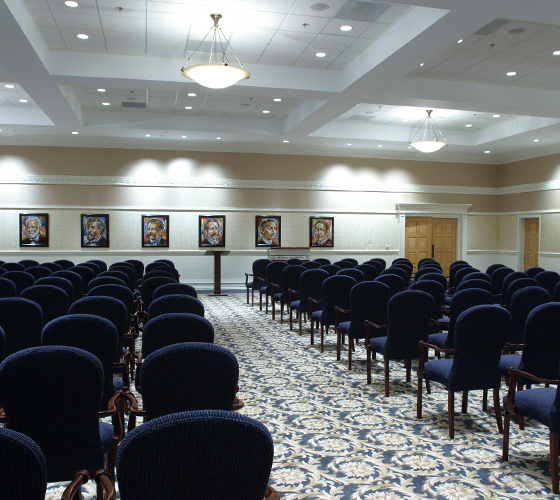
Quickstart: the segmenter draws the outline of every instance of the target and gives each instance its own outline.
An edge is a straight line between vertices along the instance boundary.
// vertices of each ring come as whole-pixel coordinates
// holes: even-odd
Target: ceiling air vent
[[[487,36],[500,28],[511,21],[507,20],[501,19],[496,19],[481,28],[473,33],[476,35]]]
[[[348,120],[365,121],[372,119],[372,116],[364,115],[360,115],[356,114],[347,118]]]
[[[142,109],[146,109],[146,103],[138,102],[132,102],[123,101],[121,104],[123,108],[131,108]]]
[[[350,0],[344,5],[342,7],[334,17],[340,19],[370,22],[375,22],[386,10],[390,8],[390,4],[372,2],[368,2],[356,0]]]

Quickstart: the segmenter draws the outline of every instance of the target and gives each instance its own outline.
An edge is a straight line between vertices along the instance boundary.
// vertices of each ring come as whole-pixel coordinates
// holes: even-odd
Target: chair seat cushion
[[[109,423],[105,422],[100,422],[99,425],[100,436],[103,448],[105,453],[111,450],[113,446],[113,436],[114,432],[113,425]]]
[[[448,334],[447,332],[438,332],[440,333],[435,333],[428,336],[428,342],[441,348],[445,348],[445,345]]]
[[[448,380],[450,371],[453,363],[453,359],[440,359],[436,360],[430,361],[424,364],[424,370],[426,379],[440,383],[447,387]]]
[[[300,308],[300,300],[296,300],[291,302],[290,307],[297,310]]]
[[[370,339],[370,349],[374,352],[378,352],[382,354],[384,354],[385,348],[385,344],[387,340],[387,337],[383,336],[384,337],[375,337]]]
[[[519,368],[519,365],[521,361],[521,354],[507,354],[500,357],[499,366],[502,374],[507,375],[509,367]]]
[[[281,292],[279,293],[275,293],[273,296],[274,301],[278,302],[282,300],[281,299],[282,293]]]
[[[115,388],[115,392],[121,391],[124,385],[122,379],[117,378],[113,378],[113,384]]]
[[[542,388],[538,388],[519,391],[515,392],[515,403],[517,407],[516,414],[526,417],[532,418],[549,427],[550,421],[550,413],[556,393],[556,388],[549,387],[547,388]],[[504,397],[504,405],[505,407],[507,397]]]
[[[322,310],[320,310],[312,312],[312,320],[320,322],[322,317]]]
[[[351,323],[350,321],[347,321],[339,323],[339,330],[341,334],[345,336],[349,334],[350,325]]]

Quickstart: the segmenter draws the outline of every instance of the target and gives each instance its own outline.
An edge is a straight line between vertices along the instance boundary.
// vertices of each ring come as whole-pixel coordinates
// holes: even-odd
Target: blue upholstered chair
[[[24,259],[19,261],[19,264],[23,265],[25,269],[39,265],[39,262],[35,260],[31,259]]]
[[[18,297],[0,299],[0,327],[4,330],[6,337],[6,356],[30,347],[40,346],[41,341],[41,333],[43,326],[43,315],[41,307],[36,303],[30,300]]]
[[[523,278],[528,278],[527,274],[523,272],[515,271],[516,272],[509,273],[504,277],[502,282],[501,297],[500,304],[505,305],[507,291],[509,284],[515,280]]]
[[[491,265],[487,267],[486,272],[491,278],[493,273],[496,269],[498,269],[502,267],[507,267],[503,264],[497,263],[493,264],[491,264]]]
[[[135,271],[135,275],[137,279],[137,283],[139,281],[144,274],[144,266],[143,262],[137,259],[128,259],[123,262],[129,263],[134,266]]]
[[[471,279],[470,277],[482,273],[472,273],[466,277],[459,283],[455,289],[455,293],[459,292],[459,291],[471,288],[477,288],[485,290],[492,292],[492,284],[488,280],[482,279]]]
[[[381,266],[383,271],[386,267],[386,263],[385,259],[381,258],[373,258],[369,260],[373,262],[378,262]]]
[[[101,273],[102,272],[107,270],[107,264],[105,261],[98,259],[90,259],[86,262],[91,262],[95,264],[99,267]]]
[[[239,413],[220,410],[200,410],[172,414],[154,419],[132,430],[123,440],[118,450],[117,463],[117,473],[121,500],[131,500],[141,498],[175,498],[246,500],[275,500],[280,497],[268,483],[274,454],[272,438],[266,427],[255,420]]]
[[[133,415],[143,417],[148,420],[173,413],[196,410],[218,409],[231,411],[236,396],[239,374],[239,368],[237,360],[233,353],[226,348],[210,343],[187,342],[168,345],[153,352],[143,360],[138,376],[142,397],[142,410],[138,409],[138,402],[134,398],[131,410]]]
[[[37,266],[26,267],[25,272],[26,272],[32,275],[35,279],[36,280],[40,278],[49,276],[53,271],[45,267],[37,265]]]
[[[300,265],[304,262],[300,259],[296,258],[290,258],[292,259],[288,259],[285,261],[288,266],[296,265]]]
[[[337,275],[340,275],[349,276],[355,279],[357,283],[364,281],[365,277],[363,272],[360,270],[356,268],[345,268],[337,272]]]
[[[6,278],[0,277],[0,298],[16,297],[18,296],[17,292],[17,288],[14,282]]]
[[[163,314],[174,313],[191,313],[204,317],[204,307],[201,301],[196,298],[189,295],[175,294],[171,295],[165,295],[155,299],[153,299],[148,311],[148,318],[152,319]]]
[[[373,281],[379,274],[379,272],[376,266],[371,264],[372,263],[363,263],[365,264],[360,264],[355,267],[355,269],[361,270],[364,275],[364,280],[367,281]]]
[[[169,283],[156,288],[152,296],[152,300],[160,297],[166,295],[177,294],[188,295],[198,299],[198,295],[196,289],[191,285],[184,283]]]
[[[352,366],[352,352],[354,349],[354,339],[366,339],[366,320],[379,324],[385,324],[387,321],[387,305],[391,296],[390,288],[383,283],[372,281],[364,281],[353,286],[350,292],[350,310],[346,311],[336,307],[338,313],[335,322],[335,328],[337,332],[337,360],[341,359],[341,345],[346,336],[348,339],[348,369],[350,370]],[[350,320],[346,321],[341,321],[341,313],[350,314]],[[385,335],[386,331],[380,334]]]
[[[252,268],[252,273],[245,273],[245,282],[247,298],[247,304],[249,304],[249,290],[251,290],[251,305],[254,305],[254,296],[255,290],[259,290],[263,279],[266,280],[266,267],[273,261],[264,258],[253,261]],[[261,281],[258,281],[260,277]]]
[[[130,289],[125,281],[117,277],[111,276],[98,276],[89,282],[88,287],[88,293],[93,288],[103,285],[108,285],[110,284],[123,286],[130,290]]]
[[[159,264],[161,267],[152,268],[152,270],[144,274],[141,283],[151,278],[164,276],[170,278],[172,278],[174,282],[178,282],[178,280],[173,273],[170,267],[163,264]]]
[[[153,293],[155,289],[162,285],[169,283],[174,283],[178,282],[172,277],[162,276],[155,276],[143,280],[141,286],[141,295],[142,305],[143,311],[147,314],[150,305],[153,299]]]
[[[322,283],[321,300],[309,298],[310,302],[320,303],[321,309],[311,313],[311,345],[314,345],[314,325],[320,325],[321,336],[320,347],[320,351],[324,352],[324,338],[328,331],[329,326],[334,326],[336,322],[337,312],[335,307],[345,310],[350,310],[350,292],[352,288],[356,283],[355,279],[349,276],[335,275],[328,278]],[[350,319],[350,315],[346,313],[341,313],[341,321],[346,321]]]
[[[393,295],[402,291],[403,291],[406,285],[404,279],[400,276],[396,274],[391,273],[389,274],[381,274],[374,280],[384,283],[390,288],[392,296]]]
[[[342,269],[340,266],[333,264],[324,264],[319,267],[319,269],[325,270],[329,275],[329,276],[333,276],[339,271]]]
[[[276,303],[280,303],[280,323],[283,324],[284,305],[289,310],[291,303],[299,298],[299,293],[296,292],[299,288],[301,274],[306,271],[306,268],[301,265],[289,265],[282,270],[281,275],[281,288],[279,292],[275,293],[272,298],[272,318],[275,319]]]
[[[536,307],[550,302],[550,296],[546,289],[536,286],[528,286],[520,289],[513,294],[510,303],[509,309],[512,316],[512,326],[507,338],[506,342],[515,345],[522,343],[527,319],[532,310]]]
[[[434,300],[434,307],[431,313],[431,319],[440,319],[442,316],[442,309],[445,293],[445,288],[439,281],[424,279],[412,283],[408,288],[411,290],[420,290],[430,294]],[[435,325],[431,325],[430,330],[429,328],[430,333],[434,333]]]
[[[315,258],[317,259],[313,259],[313,261],[317,262],[321,265],[326,265],[331,264],[330,260],[325,258]]]
[[[405,286],[409,283],[410,279],[408,271],[402,268],[394,266],[390,266],[381,272],[380,275],[381,276],[389,274],[393,274],[399,276],[403,279]]]
[[[431,295],[420,290],[406,290],[392,296],[387,306],[387,324],[383,325],[366,321],[367,328],[366,333],[367,367],[367,380],[371,382],[371,357],[378,353],[382,354],[384,361],[385,385],[385,396],[389,397],[389,360],[403,359],[406,371],[406,380],[410,382],[411,360],[420,357],[419,341],[427,340],[428,336],[431,317],[434,307],[434,301]],[[387,331],[387,337],[372,337],[370,333],[372,328]]]
[[[537,266],[533,266],[526,269],[525,272],[528,276],[528,277],[533,278],[538,274],[544,271],[545,271],[545,269],[541,267]]]
[[[534,276],[534,277],[541,287],[545,288],[549,293],[552,298],[554,290],[557,283],[560,282],[560,274],[554,271],[544,271]]]
[[[27,288],[20,293],[20,297],[36,302],[41,307],[43,314],[43,325],[56,318],[67,314],[69,306],[69,300],[68,295],[65,290],[57,286],[46,284],[39,284]]]
[[[102,277],[109,276],[117,278],[125,282],[126,286],[133,291],[134,285],[134,276],[129,276],[125,271],[118,269],[110,269],[99,273],[95,277]],[[131,271],[130,267],[128,270]]]
[[[448,284],[446,276],[441,273],[437,272],[433,272],[431,271],[427,273],[424,273],[419,277],[417,281],[428,280],[433,280],[439,282],[444,288],[444,290],[447,290],[447,286]]]
[[[427,274],[440,274],[440,275],[445,277],[441,271],[437,268],[436,268],[425,266],[425,267],[418,269],[414,274],[414,280],[417,281]]]
[[[24,271],[26,267],[22,264],[15,262],[6,262],[0,266],[8,271]]]
[[[353,267],[357,266],[358,264],[358,260],[354,258],[343,258],[342,261],[347,261],[351,263]]]
[[[68,268],[68,270],[79,274],[82,280],[82,285],[81,294],[86,296],[89,282],[97,276],[94,271],[88,267],[78,265]]]
[[[2,275],[3,278],[11,280],[16,286],[18,296],[24,289],[29,287],[33,285],[36,279],[30,274],[23,271],[8,271]]]
[[[406,263],[395,263],[397,264],[393,264],[387,269],[397,269],[401,270],[405,272],[405,276],[404,278],[406,283],[408,284],[411,280],[413,270],[412,266]]]
[[[302,332],[302,320],[308,316],[314,311],[319,309],[320,305],[317,301],[321,299],[322,289],[322,284],[329,276],[328,272],[319,268],[317,269],[309,269],[303,272],[300,276],[300,285],[298,290],[293,290],[294,294],[299,292],[299,298],[291,302],[290,307],[290,329],[293,329],[292,311],[296,310],[298,314],[299,326],[299,336]],[[315,302],[309,300],[310,298],[315,299]]]
[[[559,483],[559,464],[558,460],[560,449],[560,373],[557,374],[555,379],[541,378],[527,372],[516,369],[512,367],[509,371],[510,380],[508,394],[504,399],[505,414],[504,419],[504,429],[502,453],[502,460],[509,461],[509,435],[511,414],[516,414],[520,423],[520,428],[523,429],[525,418],[533,419],[548,428],[549,438],[551,483],[553,493],[560,494]],[[547,384],[543,387],[520,390],[515,389],[519,386],[517,377],[522,377],[525,383]],[[558,387],[548,387],[552,384]]]
[[[60,259],[53,262],[47,262],[39,264],[50,269],[54,272],[62,270],[66,270],[75,265],[72,261],[65,259]]]
[[[69,304],[74,301],[74,287],[72,283],[68,279],[57,276],[53,276],[51,275],[46,277],[37,279],[34,285],[50,285],[55,286],[64,290],[68,296]]]
[[[312,261],[306,261],[301,264],[306,270],[311,269],[316,269],[320,267],[321,265],[322,264],[314,260]]]
[[[102,271],[101,267],[97,264],[91,261],[80,263],[76,265],[82,267],[87,267],[94,271],[95,276],[96,276],[102,272]]]
[[[354,266],[352,263],[347,260],[343,259],[345,260],[334,261],[332,265],[336,265],[342,269],[353,268]]]
[[[511,305],[511,300],[514,294],[519,290],[526,287],[539,287],[538,282],[533,278],[520,278],[510,282],[508,286],[506,291],[505,298],[502,305],[509,309]]]
[[[100,413],[104,374],[102,364],[93,354],[78,348],[63,346],[41,346],[23,350],[8,356],[0,365],[0,396],[5,414],[5,421],[9,422],[9,428],[27,435],[36,442],[44,454],[47,464],[47,482],[71,481],[76,471],[84,469],[92,475],[105,466],[104,454],[108,455],[108,472],[114,477],[114,463],[117,446],[120,439],[120,421],[113,417],[113,425],[99,421],[99,417],[116,416],[114,408]]]
[[[470,280],[482,280],[487,281],[490,285],[491,283],[491,278],[487,273],[478,271],[480,272],[469,273],[465,276],[464,277],[461,282],[467,281]]]
[[[485,394],[488,389],[493,389],[494,409],[499,432],[503,432],[499,391],[501,383],[501,374],[499,366],[501,352],[511,325],[511,314],[505,309],[491,304],[473,306],[466,310],[457,318],[453,336],[453,349],[442,350],[433,344],[421,342],[422,349],[418,371],[417,406],[417,418],[422,418],[422,386],[425,379],[428,393],[430,393],[429,381],[435,381],[445,386],[448,392],[448,409],[449,437],[454,439],[454,392],[463,392],[462,412],[466,414],[469,390],[483,390]],[[437,359],[426,362],[429,347],[448,354],[452,354],[453,358]],[[485,411],[486,396],[483,400],[483,411]]]
[[[62,270],[58,271],[54,271],[50,277],[60,277],[69,280],[72,284],[74,289],[74,293],[73,297],[71,301],[72,302],[79,299],[82,295],[82,280],[81,276],[77,273],[72,271],[66,270]]]
[[[274,293],[281,290],[281,286],[282,280],[281,276],[283,269],[288,266],[285,262],[279,261],[274,261],[267,265],[266,270],[266,279],[264,280],[260,278],[261,285],[259,287],[259,307],[262,311],[262,297],[265,296],[265,312],[268,313],[269,296],[272,302]]]
[[[513,268],[505,267],[500,267],[492,272],[491,278],[492,286],[492,294],[494,295],[494,299],[495,303],[501,303],[501,300],[503,288],[503,282],[506,276],[514,272]]]
[[[120,272],[125,274],[129,280],[126,280],[130,289],[134,292],[136,281],[136,276],[135,271],[132,265],[128,264],[124,264],[115,264],[111,265],[107,272],[106,270],[104,273]],[[113,275],[111,274],[103,274],[106,275]]]

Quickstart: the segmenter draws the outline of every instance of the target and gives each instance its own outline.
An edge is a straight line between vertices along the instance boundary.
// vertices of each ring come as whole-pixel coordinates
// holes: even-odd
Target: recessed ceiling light
[[[280,102],[283,100],[280,98],[275,98],[274,101],[276,102]]]
[[[110,104],[109,102],[103,102],[102,105],[107,106],[111,105]]]
[[[287,140],[283,140],[283,143],[288,143],[291,141]]]
[[[90,37],[86,34],[79,34],[76,36],[80,39],[81,39],[85,40],[89,38]]]
[[[379,148],[383,147],[381,146],[383,145],[378,145]]]
[[[150,134],[146,134],[145,137],[150,137]]]
[[[75,1],[69,0],[67,0],[64,2],[66,6],[71,7],[73,8],[78,7],[78,3]]]
[[[77,135],[80,133],[76,131],[73,131],[72,133],[73,135]]]
[[[420,67],[424,66],[424,63],[422,63],[419,65]]]
[[[106,92],[106,89],[102,88],[98,88],[97,91],[100,92]]]
[[[198,94],[194,93],[188,93],[187,95],[190,97],[194,97]]]
[[[534,139],[534,142],[539,142],[539,139]]]
[[[317,54],[316,52],[316,57],[317,57],[321,58],[326,56],[326,53],[322,52],[318,52]]]
[[[472,127],[472,124],[467,124],[464,126],[468,128]]]
[[[220,140],[221,140],[221,137],[218,137],[215,139]]]
[[[310,10],[312,10],[318,12],[326,10],[329,8],[329,5],[325,3],[314,3],[309,6]]]
[[[458,43],[462,43],[463,41],[463,39],[460,39],[456,42]]]
[[[352,143],[347,143],[347,146],[352,146]]]
[[[343,31],[351,31],[353,29],[352,26],[348,25],[344,25],[340,27],[340,30]]]
[[[27,103],[29,101],[26,99],[19,99],[19,102],[23,103]]]
[[[182,135],[182,138],[186,138],[187,136],[186,135]]]
[[[492,151],[486,150],[488,151],[484,151],[485,154],[488,154]]]
[[[5,88],[12,89],[16,86],[13,85],[11,84],[7,84],[6,83]]]
[[[412,149],[412,146],[408,146],[408,149]]]
[[[560,55],[560,50],[557,50],[553,52],[553,55]]]
[[[268,110],[263,110],[262,113],[265,114],[267,114],[271,112]]]
[[[523,28],[514,28],[509,31],[509,33],[514,35],[519,34],[521,34],[525,32],[525,29]]]
[[[505,74],[508,76],[515,76],[516,74],[516,72],[512,71],[509,72]]]
[[[192,109],[192,106],[185,106],[185,109]]]
[[[407,122],[410,120],[406,119],[402,119],[402,122]]]
[[[501,116],[499,114],[495,114],[494,113],[493,118],[497,118]]]

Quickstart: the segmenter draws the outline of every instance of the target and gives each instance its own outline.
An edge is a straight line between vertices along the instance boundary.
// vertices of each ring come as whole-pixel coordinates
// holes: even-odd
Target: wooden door
[[[457,219],[451,218],[411,217],[406,217],[405,222],[405,257],[409,259],[414,267],[414,271],[416,271],[418,262],[423,258],[429,257],[433,258],[441,264],[444,274],[448,275],[450,264],[456,260],[456,243]]]
[[[524,264],[523,268],[524,270],[530,267],[538,266],[539,236],[539,218],[528,218],[524,220],[525,231],[524,254]]]

